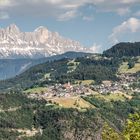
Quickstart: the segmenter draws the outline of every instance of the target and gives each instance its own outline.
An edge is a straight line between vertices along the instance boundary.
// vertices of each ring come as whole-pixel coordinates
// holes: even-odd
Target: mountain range
[[[32,66],[48,61],[56,60],[61,59],[67,57],[67,58],[80,57],[87,54],[85,53],[87,52],[93,52],[93,49],[84,47],[78,42],[70,39],[65,38],[59,35],[59,33],[50,31],[45,27],[41,26],[36,29],[32,32],[23,32],[14,24],[12,24],[5,28],[0,28],[0,79],[7,79],[15,76],[23,72]]]
[[[22,32],[15,24],[11,24],[11,25],[4,29],[2,27],[0,30],[0,59],[11,59],[32,58],[34,59],[46,57],[61,54],[69,51],[82,52],[93,52],[93,48],[87,48],[81,45],[79,42],[68,39],[63,37],[56,32],[52,32],[50,31],[46,28],[42,26],[39,27],[32,32]]]

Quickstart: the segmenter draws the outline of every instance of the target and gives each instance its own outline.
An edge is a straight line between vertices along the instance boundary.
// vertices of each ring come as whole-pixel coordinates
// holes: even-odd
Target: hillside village
[[[70,82],[63,84],[56,84],[52,86],[47,85],[44,87],[48,90],[42,91],[44,90],[39,91],[42,93],[38,94],[36,93],[38,92],[30,93],[28,90],[29,96],[29,97],[34,98],[40,98],[38,99],[44,98],[48,98],[59,97],[57,98],[64,97],[68,97],[81,96],[85,96],[93,94],[97,94],[97,93],[105,95],[107,94],[124,93],[128,94],[133,92],[139,92],[140,94],[140,87],[132,88],[132,84],[139,82],[139,75],[129,74],[121,74],[117,76],[118,78],[118,80],[116,81],[102,81],[102,83],[100,84],[80,84],[71,84]]]

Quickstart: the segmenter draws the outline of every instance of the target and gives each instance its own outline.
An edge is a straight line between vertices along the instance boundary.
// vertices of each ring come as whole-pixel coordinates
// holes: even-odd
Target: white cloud
[[[0,0],[0,9],[2,9],[14,6],[16,4],[15,0]]]
[[[117,9],[117,13],[121,16],[125,15],[131,12],[131,11],[128,7],[126,8],[119,8]]]
[[[59,16],[58,19],[60,21],[66,21],[74,18],[78,16],[78,14],[76,10],[70,10],[72,11],[67,11],[67,12]]]
[[[131,8],[139,4],[140,4],[140,1],[138,0],[103,0],[102,2],[98,3],[97,4],[98,9],[97,9],[98,11],[107,12],[113,12],[117,13],[117,14],[122,16],[123,15],[127,14],[131,12]]]
[[[97,45],[95,42],[91,48],[90,46],[91,51],[94,53],[99,53],[101,50],[102,46],[101,45]]]
[[[110,40],[113,44],[118,43],[118,38],[124,34],[127,33],[133,33],[140,32],[140,19],[138,19],[133,17],[131,18],[130,18],[126,21],[125,21],[121,24],[118,26],[114,28],[112,33],[109,37]]]
[[[0,12],[0,19],[8,19],[9,17],[8,13],[4,12]]]
[[[11,1],[9,0],[0,0],[0,4],[1,8],[3,6],[9,6]]]
[[[85,21],[93,21],[94,19],[94,17],[92,16],[83,16],[82,20],[83,19]]]
[[[140,0],[0,0],[0,10],[6,11],[11,14],[10,15],[14,17],[18,16],[19,17],[23,16],[38,17],[53,17],[57,19],[62,17],[63,19],[63,16],[68,15],[72,17],[74,17],[74,15],[73,11],[82,12],[80,11],[79,11],[81,7],[90,4],[88,5],[93,5],[95,6],[97,11],[104,12],[115,12],[120,15],[124,15],[131,12],[131,8],[136,5],[140,4]],[[82,18],[84,16],[84,12],[83,14]],[[71,19],[73,18],[69,18],[67,19]]]

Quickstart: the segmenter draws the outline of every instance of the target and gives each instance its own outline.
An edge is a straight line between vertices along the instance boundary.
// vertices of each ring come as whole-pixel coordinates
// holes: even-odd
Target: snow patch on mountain
[[[14,24],[11,24],[11,25],[4,29],[2,27],[0,30],[0,59],[7,58],[5,59],[13,58],[11,59],[22,58],[41,58],[50,56],[64,53],[69,51],[84,52],[88,52],[92,53],[93,52],[93,48],[87,48],[81,45],[79,42],[71,40],[72,39],[67,39],[59,35],[59,33],[55,32],[51,32],[46,28],[42,26],[39,27],[32,32],[21,32],[19,28]]]

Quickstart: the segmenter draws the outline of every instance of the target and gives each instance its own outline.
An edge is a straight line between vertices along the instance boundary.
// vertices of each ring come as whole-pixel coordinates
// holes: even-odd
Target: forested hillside
[[[133,133],[128,134],[129,130],[126,129],[124,134],[125,125],[127,126],[125,122],[131,112],[132,113],[139,112],[140,110],[139,106],[140,102],[140,98],[139,94],[134,95],[132,99],[128,101],[127,97],[124,101],[107,101],[107,95],[102,98],[99,96],[94,96],[84,97],[83,99],[89,102],[95,106],[95,108],[92,108],[81,111],[77,109],[71,108],[70,109],[61,107],[56,104],[53,104],[46,101],[42,100],[29,99],[24,95],[20,93],[12,93],[10,94],[1,94],[0,99],[0,103],[1,107],[0,112],[0,138],[8,140],[19,138],[26,140],[71,140],[80,139],[85,140],[89,139],[94,140],[100,140],[101,138],[104,140],[112,139],[114,136],[118,138],[114,140],[125,140],[124,136],[126,135],[128,137],[133,136],[134,132],[136,134],[140,129],[136,127],[140,124],[138,123],[132,126],[128,126],[129,128],[133,127]],[[137,137],[138,138],[140,137],[136,135]],[[133,139],[138,140],[140,139]]]
[[[98,83],[99,83],[103,80],[117,80],[116,73],[118,69],[120,63],[120,59],[106,59],[98,55],[97,54],[97,58],[90,56],[92,57],[85,57],[73,59],[69,59],[67,58],[59,60],[54,61],[50,61],[33,67],[21,74],[13,78],[6,80],[0,81],[0,90],[11,89],[15,88],[16,89],[23,89],[28,88],[32,86],[39,85],[47,84],[60,83],[64,83],[69,82],[73,83],[78,80],[93,80]],[[47,78],[46,75],[50,75]]]
[[[0,59],[0,80],[3,80],[11,78],[22,73],[31,67],[38,64],[44,63],[48,61],[60,60],[61,59],[66,58],[73,59],[79,57],[84,57],[92,54],[80,52],[68,52],[60,55],[57,55],[49,57],[38,59],[24,58],[26,59]]]
[[[116,45],[115,45],[109,49],[103,52],[104,55],[108,57],[121,57],[126,56],[131,57],[135,56],[133,57],[138,56],[140,56],[140,42],[137,42],[133,43],[120,43]]]

